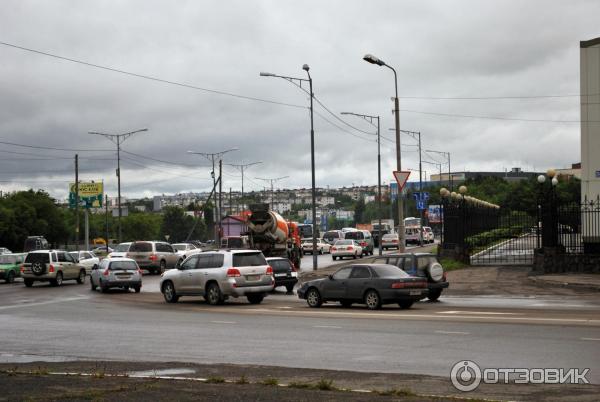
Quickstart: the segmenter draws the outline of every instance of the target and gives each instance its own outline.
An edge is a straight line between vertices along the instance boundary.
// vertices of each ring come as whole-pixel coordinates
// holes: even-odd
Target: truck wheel
[[[211,305],[219,305],[224,303],[224,299],[221,291],[219,287],[216,283],[212,283],[210,284],[209,284],[206,290],[206,301]]]
[[[62,272],[58,271],[56,275],[56,278],[50,280],[50,284],[53,286],[61,286],[63,281],[63,276]]]

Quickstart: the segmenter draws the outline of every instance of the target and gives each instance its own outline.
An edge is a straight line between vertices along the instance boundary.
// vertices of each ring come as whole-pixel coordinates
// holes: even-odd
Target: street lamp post
[[[311,129],[310,133],[311,139],[311,172],[312,186],[311,190],[312,200],[312,242],[313,270],[317,270],[317,245],[316,234],[317,230],[316,215],[316,195],[315,172],[315,162],[314,139],[313,99],[314,97],[312,77],[309,72],[309,66],[305,63],[302,68],[308,74],[308,79],[284,76],[277,75],[271,73],[261,72],[259,76],[270,77],[275,77],[284,79],[295,85],[299,86],[301,88],[303,82],[309,82],[310,108],[310,115]]]
[[[446,152],[433,150],[426,150],[426,152],[431,152],[439,154],[445,156],[447,160],[448,168],[448,178],[450,189],[450,191],[453,191],[453,180],[451,172],[451,157],[450,152]],[[441,181],[441,172],[440,175],[440,185],[442,184]]]
[[[241,199],[242,209],[244,209],[244,170],[249,167],[257,164],[261,164],[262,162],[263,161],[260,161],[251,163],[243,164],[226,164],[233,167],[239,168],[241,172]]]
[[[288,176],[281,176],[283,177],[271,178],[263,178],[255,177],[255,179],[262,180],[266,182],[269,182],[271,186],[271,210],[274,210],[274,182],[288,178],[290,177]]]
[[[382,60],[370,54],[367,54],[362,58],[369,63],[387,67],[393,71],[395,82],[395,96],[394,100],[395,104],[394,110],[395,118],[396,142],[396,154],[397,170],[401,172],[401,154],[400,131],[399,105],[398,90],[398,83],[396,70],[387,64]],[[398,227],[399,235],[399,251],[404,253],[405,247],[404,212],[403,209],[403,200],[399,190],[398,199],[398,211],[399,223]]]
[[[99,132],[88,132],[88,134],[95,135],[99,135],[103,136],[108,139],[112,142],[117,145],[117,160],[118,162],[117,167],[116,174],[118,181],[118,242],[120,243],[122,240],[122,228],[121,223],[122,213],[121,202],[120,165],[120,146],[122,142],[136,133],[145,132],[149,130],[145,128],[130,132],[119,134],[110,134]],[[108,244],[108,238],[107,241]]]
[[[362,118],[366,120],[372,125],[375,118],[377,122],[376,129],[377,127],[377,142],[378,148],[377,152],[378,174],[378,233],[379,255],[382,255],[381,241],[382,237],[381,229],[382,227],[382,214],[381,201],[382,197],[381,190],[381,167],[380,138],[380,116],[373,116],[348,112],[342,112],[341,115],[353,115]]]

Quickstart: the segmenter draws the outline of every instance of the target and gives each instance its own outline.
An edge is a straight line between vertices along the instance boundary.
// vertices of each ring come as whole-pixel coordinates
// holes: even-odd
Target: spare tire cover
[[[43,275],[46,271],[46,265],[44,262],[38,261],[36,261],[32,263],[31,269],[33,273],[33,274],[38,276]]]
[[[437,282],[441,281],[444,273],[443,268],[440,263],[434,262],[436,263],[431,263],[427,268],[427,273],[429,277],[432,281]]]

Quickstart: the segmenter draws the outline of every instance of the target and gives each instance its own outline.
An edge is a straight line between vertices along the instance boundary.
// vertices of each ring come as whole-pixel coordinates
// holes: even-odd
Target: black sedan
[[[332,301],[339,302],[345,307],[349,307],[354,303],[364,303],[370,309],[378,309],[384,304],[398,303],[401,308],[410,308],[414,302],[426,298],[428,292],[426,279],[411,276],[396,266],[384,264],[361,264],[344,267],[328,277],[307,282],[300,287],[297,292],[299,298],[306,299],[309,306],[314,308],[319,307],[325,302]]]

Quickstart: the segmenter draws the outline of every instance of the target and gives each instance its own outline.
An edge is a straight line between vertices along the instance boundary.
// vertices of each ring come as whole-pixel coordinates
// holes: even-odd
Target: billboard
[[[439,205],[429,205],[429,207],[427,213],[429,223],[442,223],[442,213],[441,206]]]
[[[103,205],[103,182],[79,182],[79,196],[80,206],[87,208],[101,208]],[[69,208],[75,208],[76,190],[75,183],[69,183]]]

